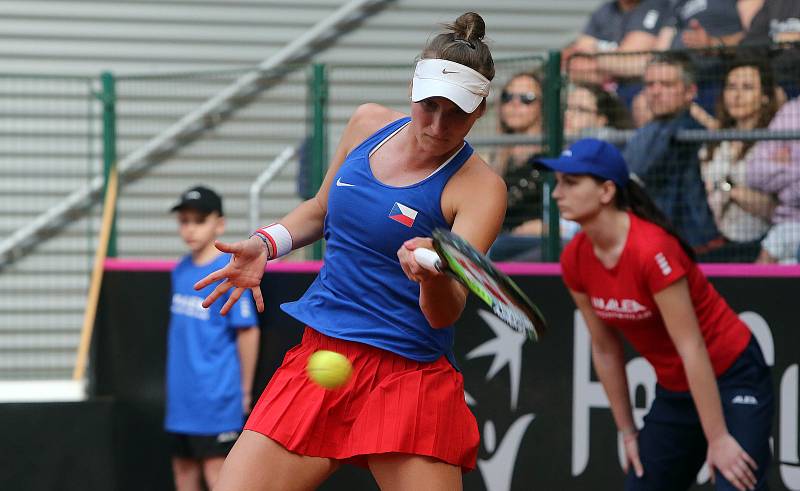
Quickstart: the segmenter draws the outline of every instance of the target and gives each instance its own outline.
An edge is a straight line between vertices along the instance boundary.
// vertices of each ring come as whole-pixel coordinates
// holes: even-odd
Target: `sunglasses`
[[[500,98],[502,104],[507,104],[514,100],[515,98],[519,100],[519,102],[525,105],[530,105],[534,103],[538,98],[536,94],[532,92],[522,93],[513,93],[506,91],[502,91]]]

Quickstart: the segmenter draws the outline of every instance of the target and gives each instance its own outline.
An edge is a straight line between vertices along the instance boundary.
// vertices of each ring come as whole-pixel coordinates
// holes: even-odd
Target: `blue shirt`
[[[698,129],[702,128],[698,122],[692,118],[687,110],[669,119],[656,119],[639,129],[627,143],[623,154],[630,170],[643,180],[646,192],[681,235],[693,247],[703,247],[721,236],[708,203],[705,185],[702,179],[698,154],[700,144],[691,142],[675,143],[675,136],[681,129]]]
[[[408,122],[410,118],[403,118],[386,126],[364,141],[349,154],[334,178],[329,194],[328,209],[324,224],[324,236],[327,241],[323,267],[315,281],[299,300],[281,305],[284,311],[313,328],[328,336],[372,345],[420,362],[430,362],[450,353],[453,340],[453,327],[432,329],[419,307],[419,285],[405,277],[396,254],[406,240],[416,237],[430,237],[434,228],[451,228],[441,211],[441,195],[446,183],[472,154],[472,148],[466,143],[454,156],[434,173],[417,183],[401,187],[389,186],[377,180],[370,169],[369,152]]]
[[[207,309],[202,307],[201,302],[219,283],[215,283],[196,292],[193,287],[194,283],[229,263],[229,254],[221,254],[211,262],[203,265],[194,264],[190,255],[184,256],[172,272],[172,289],[171,312],[168,337],[167,378],[167,397],[165,427],[170,432],[200,435],[213,435],[228,431],[239,431],[243,424],[241,378],[236,329],[258,325],[253,301],[248,290],[225,317],[219,313],[229,295],[224,295]]]

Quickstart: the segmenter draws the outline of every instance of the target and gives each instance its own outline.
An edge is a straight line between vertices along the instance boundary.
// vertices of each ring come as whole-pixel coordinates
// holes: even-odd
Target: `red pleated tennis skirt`
[[[265,435],[297,454],[335,459],[366,466],[368,455],[394,453],[426,455],[460,467],[464,473],[475,468],[479,441],[477,422],[465,402],[462,374],[456,371],[444,356],[431,363],[420,363],[381,349],[360,343],[331,338],[307,327],[300,344],[288,351],[281,366],[274,374],[247,421],[245,428]],[[309,379],[305,370],[308,357],[319,349],[335,351],[345,355],[353,364],[353,374],[344,386],[334,390],[326,390]]]

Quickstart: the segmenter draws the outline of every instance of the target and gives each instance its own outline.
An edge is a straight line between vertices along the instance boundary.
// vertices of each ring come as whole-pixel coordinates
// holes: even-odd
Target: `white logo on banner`
[[[486,459],[479,459],[477,465],[483,478],[487,491],[510,491],[516,460],[525,432],[535,417],[531,412],[516,419],[509,428],[498,445],[494,421],[486,421],[482,434],[482,443],[491,456]],[[490,312],[478,310],[478,314],[496,336],[471,350],[466,356],[467,360],[487,356],[493,356],[492,362],[486,376],[487,381],[491,379],[506,366],[508,366],[510,385],[510,407],[513,412],[517,407],[522,371],[522,349],[526,339],[525,335],[509,329],[503,322]],[[465,393],[466,402],[473,407],[477,403],[474,398]]]
[[[580,313],[576,309],[574,316],[573,401],[572,456],[572,476],[578,476],[584,472],[589,462],[590,434],[590,411],[595,408],[610,409],[608,400],[600,382],[591,380],[591,345],[587,329]],[[791,491],[800,491],[800,456],[798,452],[798,398],[800,394],[798,364],[787,367],[780,381],[779,424],[776,434],[780,435],[777,457],[782,483]],[[633,413],[637,426],[641,427],[644,415],[648,412],[655,395],[656,377],[651,365],[641,356],[629,361],[626,365],[631,400],[636,401],[635,394],[639,387],[644,388],[645,402],[644,407],[633,407]],[[769,325],[762,316],[754,312],[742,312],[740,317],[749,327],[760,346],[767,364],[773,367],[775,355],[773,339]],[[698,474],[697,482],[702,485],[710,476],[705,464]],[[617,450],[621,468],[624,461],[624,451],[621,438],[617,438]],[[743,398],[741,403],[753,403]]]
[[[510,491],[512,482],[514,468],[516,464],[517,455],[524,435],[529,425],[536,418],[534,414],[529,413],[515,420],[505,435],[499,446],[496,445],[496,431],[492,421],[486,421],[482,437],[485,448],[493,455],[488,459],[479,459],[477,465],[483,477],[487,491]]]
[[[487,381],[494,377],[504,366],[508,365],[510,378],[511,407],[512,411],[516,410],[520,386],[522,363],[522,347],[527,339],[525,335],[511,329],[494,315],[486,311],[479,310],[478,314],[495,334],[495,338],[480,345],[465,355],[468,360],[485,356],[493,356],[492,363],[486,375]]]

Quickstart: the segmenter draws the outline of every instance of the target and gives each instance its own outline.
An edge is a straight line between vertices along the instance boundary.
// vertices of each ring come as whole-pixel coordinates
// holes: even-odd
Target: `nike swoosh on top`
[[[457,71],[447,71],[444,67],[442,70],[443,75],[444,74],[449,74],[460,73]]]
[[[339,177],[336,182],[336,186],[339,187],[355,187],[355,185],[353,184],[348,183],[344,182],[341,181],[341,177]]]

